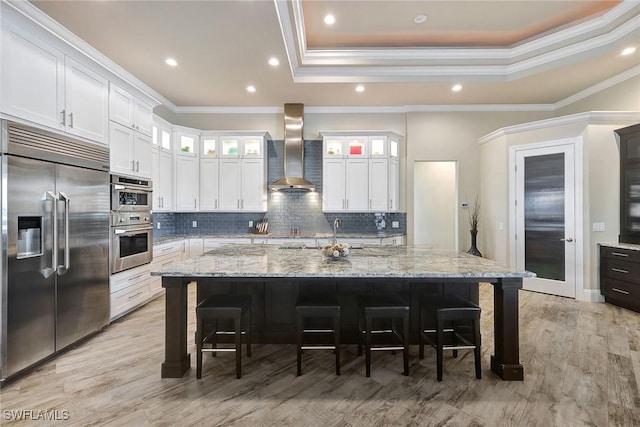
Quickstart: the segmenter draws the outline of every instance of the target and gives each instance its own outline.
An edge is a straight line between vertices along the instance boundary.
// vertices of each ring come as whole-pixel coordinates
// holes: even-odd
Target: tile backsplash
[[[293,227],[299,230],[300,235],[311,235],[317,233],[331,233],[334,219],[338,217],[341,221],[340,232],[372,234],[383,232],[406,233],[406,213],[326,213],[322,211],[322,140],[309,140],[304,143],[304,158],[305,178],[315,184],[317,192],[268,192],[268,211],[264,213],[175,212],[154,212],[154,235],[161,236],[176,234],[243,234],[249,231],[249,221],[257,221],[265,218],[269,220],[269,234],[288,235]],[[268,163],[267,184],[284,176],[284,141],[268,141],[267,151]],[[399,228],[392,228],[392,221],[398,221]],[[195,221],[197,226],[193,227]]]

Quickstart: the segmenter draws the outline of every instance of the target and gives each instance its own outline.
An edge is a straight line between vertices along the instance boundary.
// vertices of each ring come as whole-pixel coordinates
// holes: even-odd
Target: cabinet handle
[[[131,295],[127,298],[130,300],[135,298],[143,294],[142,290],[141,292],[139,292],[133,295]]]
[[[66,126],[66,111],[64,108],[61,112],[62,120],[61,119],[61,124],[62,126]]]
[[[369,203],[369,209],[371,209],[372,205],[372,201],[370,198]]]
[[[135,275],[129,278],[128,280],[129,282],[138,280],[139,279],[146,275],[146,273],[141,273],[136,275]]]
[[[237,199],[237,209],[240,209],[240,201],[241,200]]]
[[[389,202],[389,209],[393,209],[393,199],[390,199]]]
[[[72,112],[70,113],[69,114],[69,127],[72,128],[74,127],[73,120],[73,112]]]
[[[611,268],[612,271],[620,273],[628,274],[629,272],[630,271],[622,269],[616,268]]]
[[[345,199],[342,199],[342,209],[345,209]]]
[[[346,208],[348,211],[349,208],[348,199],[346,199]]]
[[[626,257],[630,256],[629,255],[624,253],[614,252],[610,253],[615,256]]]
[[[218,209],[218,199],[215,199],[215,201],[214,208],[217,209]]]
[[[197,198],[194,198],[194,209],[198,208],[197,207]]]
[[[139,161],[136,161],[136,172],[139,172]]]
[[[135,162],[133,159],[131,162],[131,170],[135,172]]]
[[[629,292],[627,291],[616,288],[612,288],[612,291],[620,293],[625,295],[629,295]]]
[[[244,209],[244,201],[242,198],[240,201],[241,205],[241,209]]]

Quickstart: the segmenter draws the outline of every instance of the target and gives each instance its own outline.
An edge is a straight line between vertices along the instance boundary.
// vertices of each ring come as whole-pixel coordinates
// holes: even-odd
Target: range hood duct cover
[[[316,191],[315,185],[304,178],[304,151],[303,128],[303,115],[304,105],[300,104],[286,103],[284,107],[284,173],[285,177],[276,181],[269,185],[269,190],[274,191]]]

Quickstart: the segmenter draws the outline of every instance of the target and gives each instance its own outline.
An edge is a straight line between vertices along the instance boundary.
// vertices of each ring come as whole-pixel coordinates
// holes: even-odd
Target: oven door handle
[[[154,227],[150,226],[148,227],[144,227],[132,229],[114,229],[114,234],[117,235],[129,233],[131,233],[143,231],[148,231],[154,229],[152,228]]]

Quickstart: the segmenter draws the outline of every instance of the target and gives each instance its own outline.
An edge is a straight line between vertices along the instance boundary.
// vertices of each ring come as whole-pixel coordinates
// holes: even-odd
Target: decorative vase
[[[482,257],[482,256],[481,252],[477,249],[477,236],[478,230],[470,230],[471,236],[471,246],[467,253],[477,256]]]

